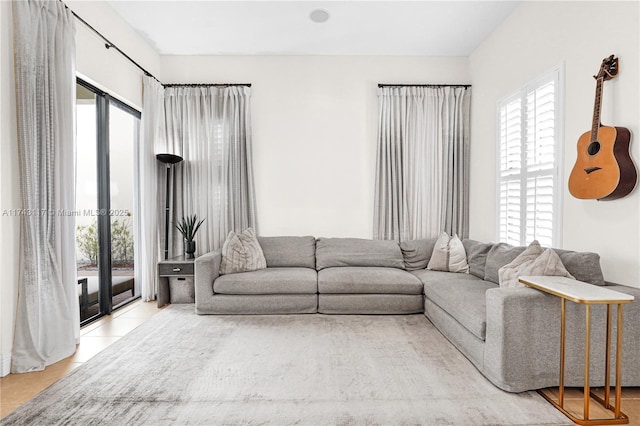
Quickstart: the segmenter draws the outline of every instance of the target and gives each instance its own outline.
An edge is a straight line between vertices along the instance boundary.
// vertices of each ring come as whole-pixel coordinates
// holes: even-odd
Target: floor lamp
[[[164,260],[168,259],[168,252],[169,242],[168,238],[169,228],[170,196],[170,186],[172,174],[172,166],[177,163],[183,161],[183,158],[177,155],[165,153],[163,154],[157,154],[156,157],[158,160],[166,165],[167,172],[166,177],[166,195],[165,218],[165,239]]]

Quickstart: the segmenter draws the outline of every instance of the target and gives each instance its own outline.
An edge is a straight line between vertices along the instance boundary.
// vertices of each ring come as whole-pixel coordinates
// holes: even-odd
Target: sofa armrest
[[[195,261],[195,302],[196,312],[198,314],[210,311],[213,300],[214,293],[213,288],[213,284],[215,280],[220,274],[221,254],[221,250],[215,250],[197,258]]]
[[[486,291],[487,326],[484,359],[484,369],[487,376],[500,387],[513,392],[557,386],[559,381],[560,337],[560,298],[529,288],[494,288]],[[566,302],[565,386],[583,386],[584,380],[586,305],[570,302]],[[616,285],[607,288],[633,295],[637,300],[624,306],[623,315],[623,368],[622,376],[623,386],[638,386],[640,382],[640,359],[637,355],[640,350],[640,329],[636,326],[640,321],[640,289]],[[590,381],[593,386],[602,386],[604,382],[606,317],[606,305],[599,304],[591,306],[590,361]],[[612,307],[612,326],[611,357],[615,360],[615,338],[617,327],[617,309]],[[615,382],[613,367],[610,371],[611,384]]]
[[[558,298],[530,288],[493,288],[486,291],[486,301],[487,323],[484,359],[484,370],[500,388],[513,392],[518,392],[557,384],[559,369],[560,315],[560,302]]]

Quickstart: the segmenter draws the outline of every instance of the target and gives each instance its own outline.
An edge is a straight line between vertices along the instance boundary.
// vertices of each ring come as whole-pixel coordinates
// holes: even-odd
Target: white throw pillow
[[[552,248],[548,248],[528,266],[523,269],[521,275],[526,276],[533,276],[537,275],[550,276],[557,276],[566,277],[572,279],[576,278],[570,274],[565,267],[557,253]]]
[[[226,274],[253,271],[266,268],[266,259],[253,229],[249,228],[240,234],[236,234],[233,230],[229,233],[222,247],[222,257],[220,269],[220,274]]]
[[[510,263],[504,266],[499,269],[499,283],[501,287],[525,287],[519,281],[519,277],[528,275],[533,276],[539,275],[556,276],[563,276],[573,278],[565,268],[556,252],[552,249],[543,250],[537,241],[533,241],[524,252],[517,257]]]
[[[426,269],[440,271],[453,272],[468,273],[469,267],[467,262],[465,249],[461,241],[457,235],[450,237],[446,232],[442,232],[436,242],[430,260]]]
[[[519,287],[524,286],[518,282],[519,276],[522,276],[521,270],[525,268],[526,264],[530,264],[544,252],[537,240],[534,240],[526,249],[511,262],[503,266],[498,270],[499,284],[502,287]]]

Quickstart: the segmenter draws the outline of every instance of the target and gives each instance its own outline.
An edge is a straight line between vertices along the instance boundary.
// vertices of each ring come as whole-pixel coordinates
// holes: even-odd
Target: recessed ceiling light
[[[313,22],[318,23],[322,23],[326,22],[329,18],[329,14],[326,10],[320,9],[314,9],[310,14],[310,18]]]

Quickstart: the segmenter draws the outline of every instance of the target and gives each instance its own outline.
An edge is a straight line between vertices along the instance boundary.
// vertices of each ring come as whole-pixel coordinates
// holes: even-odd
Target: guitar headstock
[[[609,80],[613,78],[617,75],[619,70],[618,65],[618,58],[614,57],[614,55],[610,55],[610,56],[603,59],[600,69],[598,74],[593,78],[598,79],[602,78],[604,81]]]

